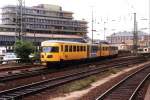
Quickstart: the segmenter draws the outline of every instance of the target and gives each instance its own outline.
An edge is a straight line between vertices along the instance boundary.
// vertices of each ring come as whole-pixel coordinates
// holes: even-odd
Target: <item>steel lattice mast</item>
[[[20,40],[22,40],[22,36],[25,35],[22,33],[26,31],[24,31],[23,16],[25,8],[25,0],[17,0],[18,3],[16,7],[16,21],[15,19],[16,25],[16,37]]]

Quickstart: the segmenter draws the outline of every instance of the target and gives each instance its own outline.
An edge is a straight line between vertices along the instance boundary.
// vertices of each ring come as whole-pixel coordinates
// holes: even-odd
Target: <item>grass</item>
[[[65,93],[74,92],[72,91],[82,90],[91,86],[92,83],[97,81],[108,76],[112,74],[116,74],[118,72],[122,70],[123,69],[117,68],[112,68],[114,69],[110,68],[108,71],[94,75],[91,76],[86,78],[74,81],[64,85],[62,88],[62,92]]]
[[[108,71],[108,73],[113,74],[115,74],[121,70],[114,68],[110,68]]]
[[[65,86],[63,88],[63,92],[65,93],[72,92],[77,90],[81,90],[86,88],[92,85],[90,84],[96,81],[96,77],[94,76],[90,76],[90,77],[83,79],[79,80],[69,83]]]

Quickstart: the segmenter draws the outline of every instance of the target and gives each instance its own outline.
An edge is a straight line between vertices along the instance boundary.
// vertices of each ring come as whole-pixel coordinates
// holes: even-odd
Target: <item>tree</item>
[[[15,53],[16,53],[19,58],[21,58],[21,62],[25,62],[26,63],[30,61],[29,56],[34,50],[34,47],[32,43],[28,41],[18,40],[17,40],[14,46]]]

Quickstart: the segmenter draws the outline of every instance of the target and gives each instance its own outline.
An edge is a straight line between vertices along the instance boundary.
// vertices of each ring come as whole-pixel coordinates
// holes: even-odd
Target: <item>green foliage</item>
[[[15,49],[15,52],[20,59],[21,57],[21,62],[29,62],[30,61],[29,56],[34,50],[34,47],[32,43],[28,41],[17,40],[14,46],[15,47],[14,51]]]

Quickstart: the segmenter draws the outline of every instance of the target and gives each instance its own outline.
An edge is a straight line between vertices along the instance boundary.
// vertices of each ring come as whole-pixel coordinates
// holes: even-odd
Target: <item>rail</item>
[[[137,86],[137,88],[136,87],[134,83],[133,80],[135,80],[137,82],[136,85],[139,83],[140,84],[142,84],[145,80],[143,80],[141,79],[145,78],[143,79],[148,79],[145,77],[149,77],[147,76],[150,72],[150,68],[149,65],[150,67],[149,63],[147,66],[146,64],[144,68],[142,68],[134,73],[133,73],[130,75],[126,77],[116,84],[101,95],[97,98],[96,99],[96,100],[100,100],[109,99],[111,98],[111,100],[116,100],[118,98],[123,99],[123,98],[127,100],[130,98],[131,98],[130,100],[132,99],[135,94],[137,90],[136,89],[138,89],[140,85]],[[134,78],[134,74],[135,76],[142,73],[143,70],[144,75],[140,75],[140,77],[135,77],[135,79],[131,79]],[[143,82],[138,82],[141,80],[140,79],[143,81]]]
[[[43,74],[52,73],[52,71],[47,69],[39,69],[41,70],[31,71],[30,71],[22,73],[18,73],[5,76],[0,77],[0,82],[2,82],[0,83],[5,82],[17,79],[21,78],[25,78],[39,75]],[[143,59],[139,60],[141,59],[134,61],[132,60],[134,59],[130,59],[130,61],[132,64],[144,61]],[[113,62],[113,67],[114,66],[120,66],[120,63],[122,66],[123,63]],[[88,64],[84,64],[81,66],[90,66]],[[125,65],[126,63],[126,65],[130,62],[124,62]],[[102,62],[101,64],[98,65],[101,65],[102,63],[102,67],[105,63],[103,64]],[[107,63],[112,63],[108,61],[107,61]],[[111,67],[112,65],[110,66],[105,66],[107,67]],[[123,59],[122,59],[123,61],[125,60]],[[76,66],[75,68],[77,68]]]

